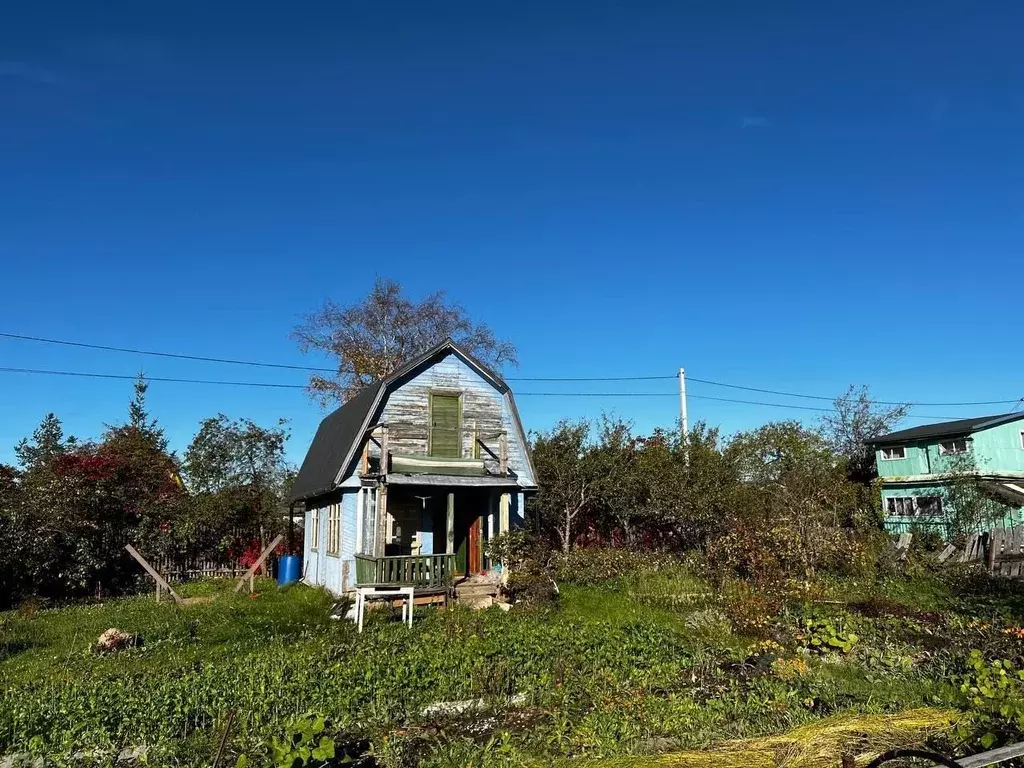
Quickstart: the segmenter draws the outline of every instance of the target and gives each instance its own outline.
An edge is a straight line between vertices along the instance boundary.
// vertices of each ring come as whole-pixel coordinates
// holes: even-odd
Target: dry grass
[[[706,749],[651,756],[638,756],[591,763],[588,768],[682,768],[834,768],[839,765],[843,756],[849,754],[855,757],[858,765],[864,765],[880,753],[895,748],[919,745],[929,737],[950,730],[958,714],[951,710],[923,708],[892,715],[841,714],[799,727],[785,734],[726,742]]]

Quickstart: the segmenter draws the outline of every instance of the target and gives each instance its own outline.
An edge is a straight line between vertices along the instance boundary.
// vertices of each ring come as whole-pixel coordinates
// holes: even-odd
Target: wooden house
[[[885,526],[890,532],[901,533],[920,527],[943,531],[956,503],[949,496],[949,484],[959,475],[973,475],[979,489],[1001,505],[1004,513],[1002,521],[986,521],[986,526],[996,524],[1007,527],[1018,525],[1024,518],[1024,411],[917,426],[884,435],[869,442],[875,448]]]
[[[321,422],[294,484],[291,500],[305,503],[303,581],[340,594],[358,585],[395,584],[432,587],[451,583],[454,578],[487,571],[486,541],[523,523],[525,495],[536,489],[536,477],[513,394],[500,376],[449,340],[401,366],[385,380],[367,387]]]

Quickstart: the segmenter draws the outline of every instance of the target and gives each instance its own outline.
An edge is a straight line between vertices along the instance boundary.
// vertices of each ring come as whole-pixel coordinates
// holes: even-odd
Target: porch
[[[402,483],[392,474],[393,484],[363,491],[374,496],[374,503],[359,505],[367,513],[360,529],[362,548],[355,556],[355,586],[412,586],[423,589],[448,588],[461,578],[488,572],[492,566],[486,554],[486,542],[509,528],[514,486],[460,485],[470,478],[406,477]]]

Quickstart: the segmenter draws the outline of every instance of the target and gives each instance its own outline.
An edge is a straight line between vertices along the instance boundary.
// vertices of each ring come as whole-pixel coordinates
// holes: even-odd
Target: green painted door
[[[431,393],[430,398],[430,455],[435,457],[454,458],[461,458],[460,411],[460,397],[456,395],[441,395]]]

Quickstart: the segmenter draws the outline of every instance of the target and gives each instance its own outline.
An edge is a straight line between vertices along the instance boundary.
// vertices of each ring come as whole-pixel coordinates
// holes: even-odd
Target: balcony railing
[[[458,433],[459,456],[446,456],[431,452],[432,436],[440,430],[436,428],[406,424],[379,424],[369,429],[363,449],[359,472],[362,476],[384,474],[392,471],[393,459],[398,458],[406,464],[411,460],[423,466],[412,468],[426,474],[472,474],[471,468],[475,465],[479,467],[478,473],[483,473],[485,466],[490,465],[490,471],[506,477],[509,472],[509,459],[508,436],[506,431],[485,431],[474,426],[442,430],[446,433]],[[464,447],[468,442],[469,452],[465,455]],[[430,467],[431,463],[436,463],[438,467]]]
[[[455,554],[450,554],[381,557],[377,558],[363,555],[355,555],[357,585],[362,586],[387,585],[396,585],[420,587],[439,587],[448,586],[452,581],[455,565]]]

